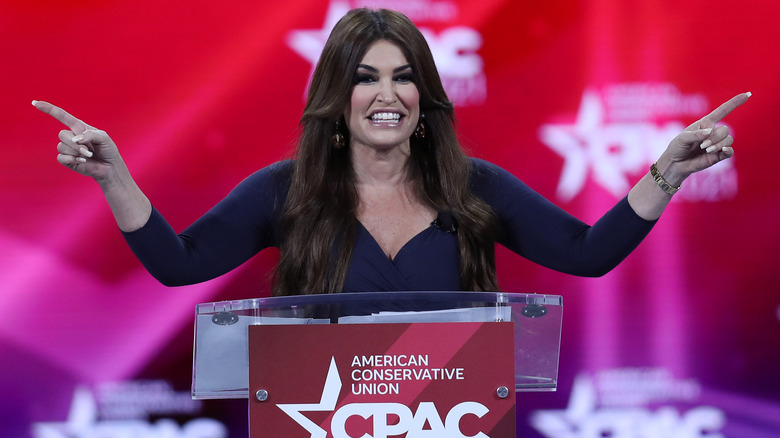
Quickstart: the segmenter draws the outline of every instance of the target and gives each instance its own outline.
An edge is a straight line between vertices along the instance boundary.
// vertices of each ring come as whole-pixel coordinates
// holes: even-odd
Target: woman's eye
[[[354,82],[357,84],[362,84],[375,82],[375,78],[371,75],[365,74],[356,74],[355,77]]]
[[[402,74],[398,76],[394,79],[398,82],[408,83],[409,82],[414,82],[414,75],[411,73],[405,73],[407,74]]]

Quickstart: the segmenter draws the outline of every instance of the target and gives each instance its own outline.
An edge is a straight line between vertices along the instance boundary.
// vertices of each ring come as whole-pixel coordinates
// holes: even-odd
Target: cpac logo
[[[79,386],[74,392],[73,398],[68,417],[65,422],[46,422],[34,423],[31,430],[33,438],[124,438],[128,437],[145,438],[225,438],[229,435],[227,428],[221,423],[215,420],[207,418],[195,418],[182,425],[171,419],[163,418],[152,422],[140,419],[110,420],[99,421],[99,411],[94,395],[87,389]]]
[[[564,201],[570,201],[582,191],[589,176],[600,186],[616,197],[623,197],[630,188],[629,175],[644,173],[677,134],[686,127],[681,121],[673,120],[660,124],[654,123],[652,119],[697,114],[697,118],[705,113],[706,103],[702,95],[684,96],[671,84],[642,84],[624,85],[616,84],[601,94],[591,88],[584,91],[574,124],[559,123],[542,125],[539,130],[539,139],[564,159],[563,167],[557,190],[557,197]],[[715,201],[733,198],[736,194],[737,183],[733,160],[727,160],[692,176],[685,182],[685,187],[676,198],[691,201]]]
[[[608,436],[618,438],[725,438],[720,432],[726,422],[726,417],[722,410],[709,406],[697,406],[683,413],[670,406],[663,406],[654,411],[641,407],[602,407],[597,409],[598,393],[593,380],[586,376],[580,376],[575,381],[567,409],[535,411],[531,417],[531,425],[546,437],[555,438],[595,438]],[[633,386],[637,391],[648,385],[648,382],[635,382]]]
[[[428,43],[434,56],[437,67],[449,98],[461,106],[482,104],[486,98],[486,80],[483,70],[483,60],[477,52],[482,46],[482,38],[480,33],[471,28],[463,26],[452,26],[437,34],[423,27],[419,27]],[[331,30],[338,20],[352,8],[349,2],[335,0],[330,3],[322,29],[290,31],[287,40],[287,45],[312,64],[313,70]],[[448,5],[446,16],[452,16],[454,5]],[[417,10],[423,10],[426,2],[416,2]]]
[[[487,408],[480,403],[467,401],[453,407],[442,421],[433,402],[421,402],[414,413],[405,405],[398,403],[353,403],[342,406],[334,412],[331,422],[331,433],[334,438],[384,438],[406,434],[406,438],[434,438],[438,437],[459,438],[490,438],[482,432],[468,436],[463,434],[460,429],[460,420],[467,415],[473,415],[480,418],[488,412]],[[278,404],[277,406],[311,434],[311,438],[327,438],[327,431],[302,414],[302,412],[331,412],[335,409],[342,384],[334,358],[332,358],[320,402],[315,404]],[[360,436],[353,436],[347,430],[347,421],[354,416],[372,420],[373,436],[366,433]],[[388,418],[398,417],[392,424],[388,424]]]

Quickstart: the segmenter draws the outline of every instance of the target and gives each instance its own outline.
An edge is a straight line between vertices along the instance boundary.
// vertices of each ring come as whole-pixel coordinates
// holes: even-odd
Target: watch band
[[[681,185],[676,187],[668,183],[663,177],[660,173],[657,168],[656,163],[653,163],[650,168],[651,175],[660,188],[665,192],[670,195],[674,195],[681,187]]]

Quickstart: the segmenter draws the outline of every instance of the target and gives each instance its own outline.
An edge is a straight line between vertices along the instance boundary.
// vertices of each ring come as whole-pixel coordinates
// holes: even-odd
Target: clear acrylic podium
[[[481,322],[513,322],[514,344],[505,347],[514,349],[515,377],[515,391],[556,391],[557,383],[562,317],[562,297],[555,295],[473,292],[380,292],[290,296],[207,303],[196,305],[196,312],[192,385],[192,397],[198,399],[249,398],[248,326],[253,325],[356,324],[382,323]]]

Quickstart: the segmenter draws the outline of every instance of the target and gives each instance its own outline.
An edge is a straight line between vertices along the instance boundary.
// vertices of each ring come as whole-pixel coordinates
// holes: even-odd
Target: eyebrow
[[[378,73],[378,69],[372,66],[364,64],[358,64],[358,69],[362,68],[363,69],[376,73]],[[397,73],[404,70],[411,69],[413,68],[410,64],[407,64],[393,69],[393,73]]]

